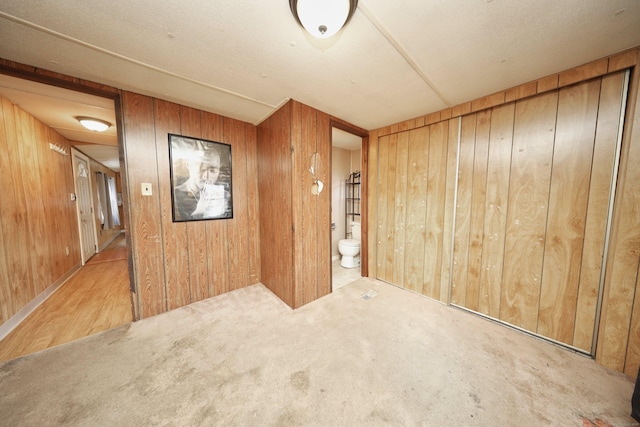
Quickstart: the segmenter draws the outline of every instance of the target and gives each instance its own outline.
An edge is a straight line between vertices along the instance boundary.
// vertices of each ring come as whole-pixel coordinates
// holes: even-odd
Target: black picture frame
[[[169,134],[168,138],[171,185],[172,217],[173,222],[226,219],[233,219],[232,170],[231,148],[229,144],[181,135]]]

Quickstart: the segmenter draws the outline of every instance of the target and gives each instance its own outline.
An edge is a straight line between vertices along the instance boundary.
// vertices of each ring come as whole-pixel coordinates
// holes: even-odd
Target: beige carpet
[[[637,425],[629,415],[633,382],[625,376],[606,369],[587,358],[488,321],[381,282],[363,278],[293,312],[262,285],[256,285],[161,315],[0,365],[0,425],[5,426],[373,426],[580,426],[595,424],[622,426]],[[360,297],[371,290],[369,300]]]

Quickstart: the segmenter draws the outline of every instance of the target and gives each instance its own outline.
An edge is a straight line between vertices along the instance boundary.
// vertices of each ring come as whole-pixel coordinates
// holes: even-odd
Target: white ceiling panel
[[[400,3],[383,0],[362,0],[347,27],[330,40],[313,40],[296,23],[285,0],[250,1],[246,0],[135,0],[106,2],[102,0],[0,0],[0,57],[156,97],[256,124],[292,98],[366,129],[377,128],[449,107],[640,45],[640,0],[406,0]]]

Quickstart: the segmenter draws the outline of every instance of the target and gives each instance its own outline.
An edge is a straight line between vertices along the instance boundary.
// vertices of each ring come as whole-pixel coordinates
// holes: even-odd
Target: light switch
[[[142,189],[141,194],[142,192],[142,196],[151,196],[152,194],[152,187],[151,183],[142,183],[141,185]]]

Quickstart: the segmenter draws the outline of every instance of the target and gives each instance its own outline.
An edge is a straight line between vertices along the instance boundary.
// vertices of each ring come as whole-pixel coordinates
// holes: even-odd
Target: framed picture
[[[169,152],[172,195],[172,217],[174,222],[233,218],[232,173],[231,146],[223,143],[173,134],[169,134]]]

